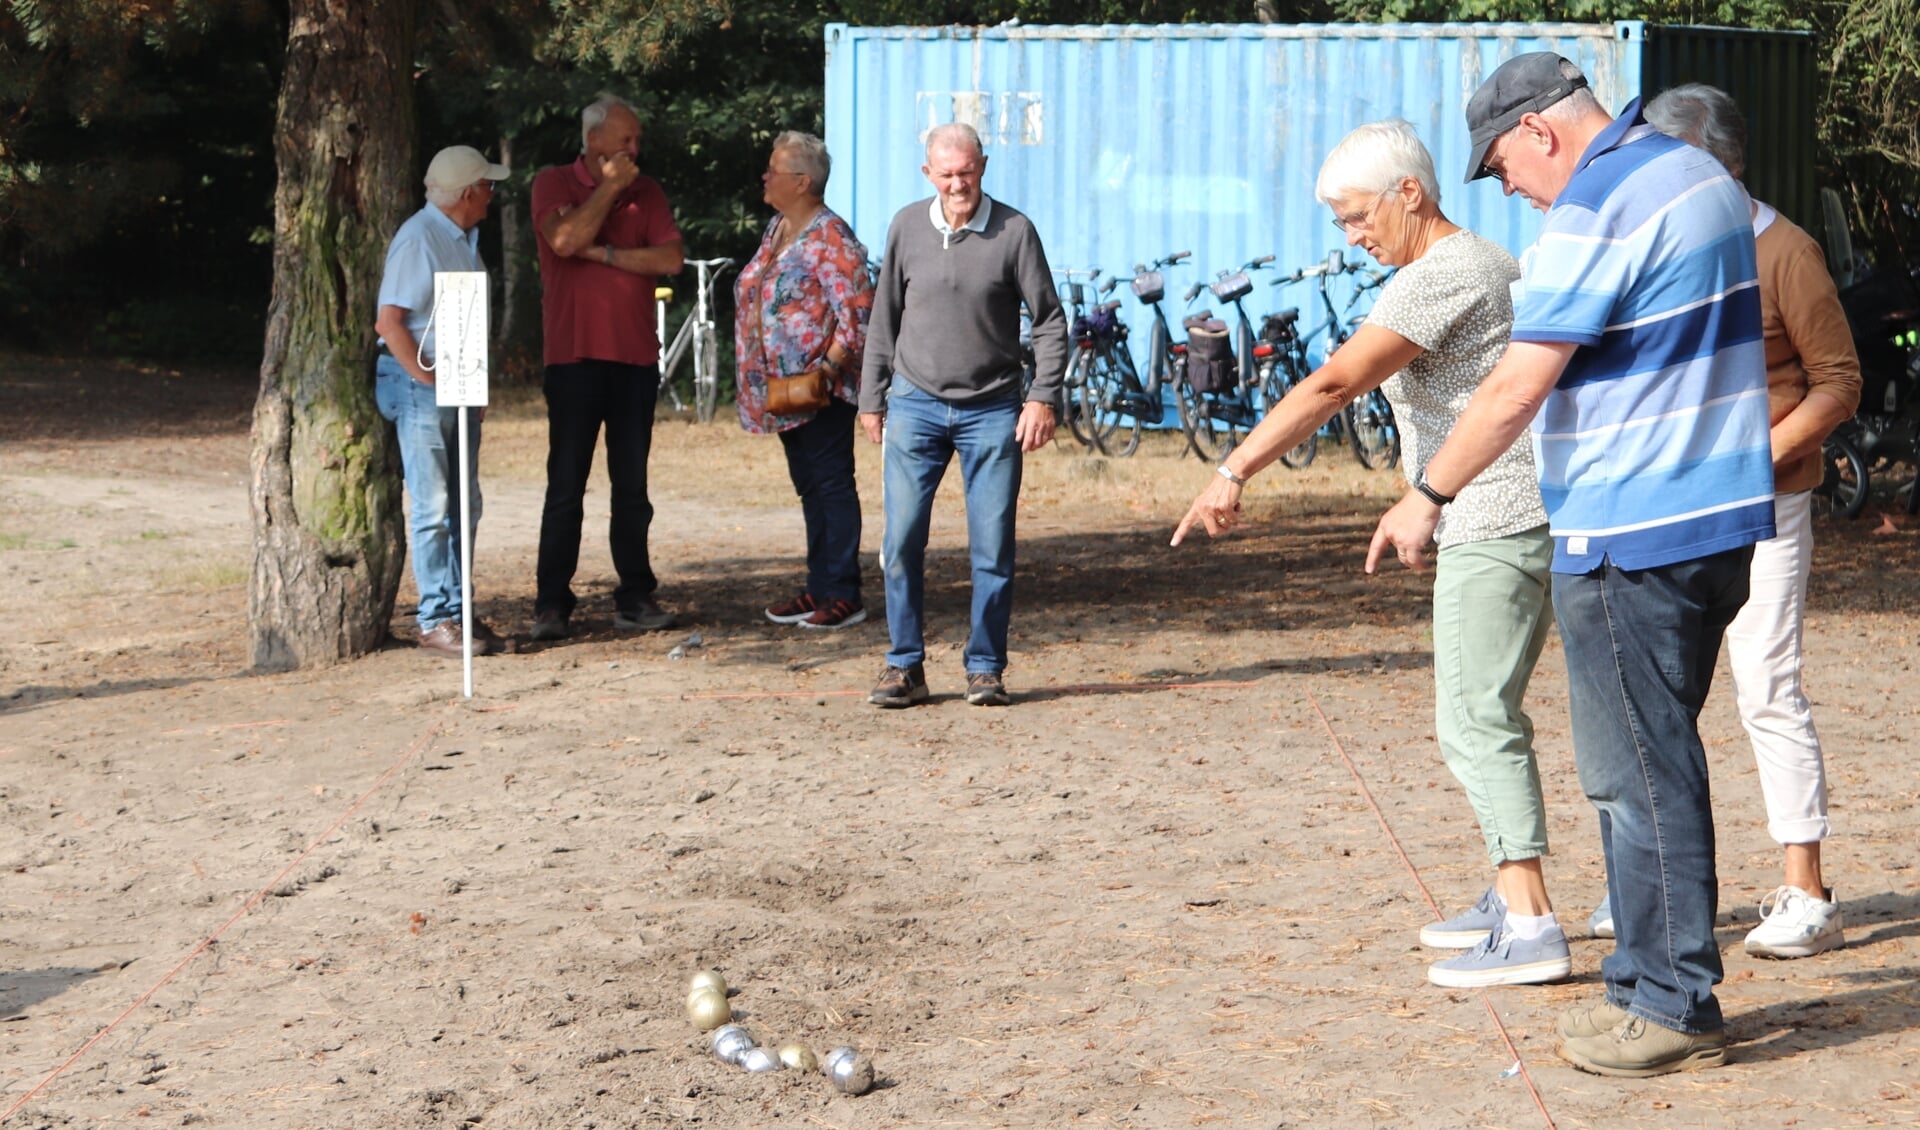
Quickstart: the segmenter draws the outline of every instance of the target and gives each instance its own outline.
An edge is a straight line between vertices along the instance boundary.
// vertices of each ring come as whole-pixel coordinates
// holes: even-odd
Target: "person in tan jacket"
[[[1801,682],[1803,620],[1812,553],[1811,492],[1823,480],[1822,445],[1829,433],[1857,410],[1862,376],[1849,328],[1819,243],[1764,202],[1753,201],[1775,476],[1776,537],[1755,546],[1749,599],[1725,634],[1738,709],[1755,751],[1771,834],[1785,849],[1784,883],[1761,901],[1762,922],[1744,940],[1749,954],[1781,958],[1802,957],[1844,945],[1841,909],[1821,873],[1821,842],[1830,832],[1823,753]],[[1703,84],[1686,84],[1661,93],[1646,109],[1647,120],[1665,133],[1708,151],[1737,178],[1744,172],[1746,131],[1742,113],[1726,92]]]

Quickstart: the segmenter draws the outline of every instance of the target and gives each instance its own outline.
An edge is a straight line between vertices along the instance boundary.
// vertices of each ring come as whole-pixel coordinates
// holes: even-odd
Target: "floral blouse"
[[[771,415],[765,410],[768,377],[797,375],[818,366],[835,341],[846,355],[834,387],[835,398],[857,404],[862,352],[873,295],[866,250],[844,220],[824,206],[799,235],[777,256],[771,251],[779,217],[770,222],[757,253],[741,271],[735,285],[736,312],[737,400],[741,425],[748,433],[763,434],[788,430],[810,421],[812,413],[791,416]]]

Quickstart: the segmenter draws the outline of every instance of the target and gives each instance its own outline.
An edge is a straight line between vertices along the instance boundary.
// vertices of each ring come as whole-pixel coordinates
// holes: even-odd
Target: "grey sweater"
[[[883,264],[868,325],[859,406],[862,413],[885,413],[887,392],[896,373],[921,390],[954,403],[975,403],[1018,396],[1022,377],[1018,308],[1024,299],[1031,315],[1036,377],[1026,399],[1052,405],[1058,400],[1069,353],[1064,314],[1038,234],[1027,217],[997,200],[992,201],[984,231],[960,230],[945,238],[929,220],[930,199],[924,199],[897,212],[887,234]]]

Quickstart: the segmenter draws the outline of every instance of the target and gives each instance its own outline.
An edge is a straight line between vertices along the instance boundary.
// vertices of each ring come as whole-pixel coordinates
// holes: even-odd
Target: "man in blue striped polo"
[[[1606,996],[1562,1015],[1560,1054],[1583,1071],[1636,1077],[1722,1064],[1727,1056],[1724,1021],[1713,990],[1724,974],[1713,931],[1718,895],[1707,766],[1697,727],[1724,631],[1746,599],[1752,546],[1773,535],[1771,448],[1755,250],[1746,195],[1720,164],[1647,126],[1636,99],[1615,120],[1599,106],[1577,66],[1543,51],[1514,57],[1489,76],[1467,105],[1472,142],[1468,181],[1491,175],[1547,215],[1538,242],[1526,255],[1510,346],[1414,489],[1382,518],[1368,555],[1370,572],[1389,545],[1417,565],[1447,498],[1471,481],[1531,423],[1555,549],[1553,599],[1567,658],[1575,752],[1583,788],[1598,810],[1618,942],[1602,966]]]

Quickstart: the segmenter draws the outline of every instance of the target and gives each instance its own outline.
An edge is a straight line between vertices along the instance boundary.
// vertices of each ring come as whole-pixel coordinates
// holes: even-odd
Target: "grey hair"
[[[1442,199],[1431,155],[1409,122],[1396,118],[1362,124],[1346,135],[1325,158],[1315,186],[1315,198],[1324,205],[1350,195],[1383,193],[1400,185],[1404,178],[1411,177],[1418,181],[1430,201],[1437,205]]]
[[[977,130],[969,123],[955,121],[936,126],[927,133],[926,150],[930,157],[936,147],[964,150],[969,150],[976,155],[984,156],[984,148]]]
[[[784,131],[776,137],[772,147],[775,152],[786,151],[789,159],[800,167],[796,170],[809,178],[812,190],[816,195],[824,193],[831,171],[831,159],[825,143],[817,136],[802,131]]]
[[[596,99],[582,110],[581,117],[583,150],[588,146],[590,134],[603,126],[609,113],[616,108],[624,110],[638,119],[639,113],[630,103],[610,93],[602,92]]]
[[[1747,130],[1743,114],[1732,97],[1717,87],[1699,83],[1688,83],[1668,89],[1646,105],[1644,112],[1648,122],[1664,133],[1708,152],[1737,179],[1744,173]]]

